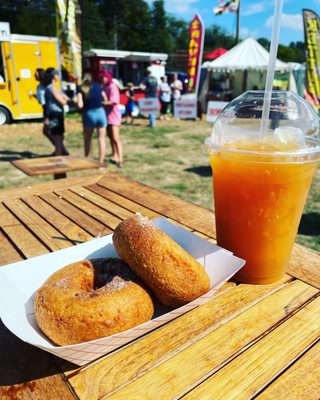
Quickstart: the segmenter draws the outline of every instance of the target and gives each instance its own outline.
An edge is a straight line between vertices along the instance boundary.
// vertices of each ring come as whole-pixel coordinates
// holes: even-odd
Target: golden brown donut
[[[37,292],[34,306],[36,322],[42,331],[55,343],[62,346],[84,342],[115,334],[141,324],[151,319],[154,311],[152,299],[125,262],[115,258],[106,258],[83,261],[70,264],[54,273]]]
[[[113,233],[113,242],[116,249],[121,258],[126,261],[136,274],[144,281],[147,286],[151,288],[160,301],[166,305],[173,306],[180,306],[189,302],[195,299],[208,291],[210,286],[210,280],[204,269],[197,261],[166,234],[154,225],[149,219],[144,217],[139,214],[137,214],[120,223]]]

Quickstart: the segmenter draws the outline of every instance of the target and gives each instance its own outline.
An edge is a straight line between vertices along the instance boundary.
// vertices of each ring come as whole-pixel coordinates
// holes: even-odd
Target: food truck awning
[[[130,61],[147,61],[145,62],[161,60],[162,61],[167,61],[168,55],[164,53],[135,52],[116,50],[92,49],[91,49],[83,54],[88,57],[102,57],[107,58],[120,59]]]

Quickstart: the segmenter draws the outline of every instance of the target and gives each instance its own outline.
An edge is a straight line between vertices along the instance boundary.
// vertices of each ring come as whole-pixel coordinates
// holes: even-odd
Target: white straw
[[[268,126],[272,93],[273,83],[275,71],[276,62],[280,30],[281,19],[283,4],[283,0],[275,0],[274,17],[273,22],[271,43],[267,73],[265,90],[263,104],[262,116],[260,128],[260,135],[265,134]]]

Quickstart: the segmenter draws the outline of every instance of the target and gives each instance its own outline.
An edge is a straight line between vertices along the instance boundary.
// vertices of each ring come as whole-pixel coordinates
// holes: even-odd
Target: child
[[[133,83],[128,83],[127,88],[126,95],[128,99],[127,101],[126,108],[126,124],[133,124],[133,115],[132,115],[134,108],[135,103],[134,99],[134,95],[135,93]]]

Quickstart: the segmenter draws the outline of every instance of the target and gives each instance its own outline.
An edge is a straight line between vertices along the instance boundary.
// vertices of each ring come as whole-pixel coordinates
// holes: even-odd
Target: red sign
[[[204,27],[203,23],[199,14],[198,13],[190,23],[189,31],[190,37],[188,55],[188,92],[197,93],[199,83],[200,75],[200,69],[202,57],[204,37]]]

